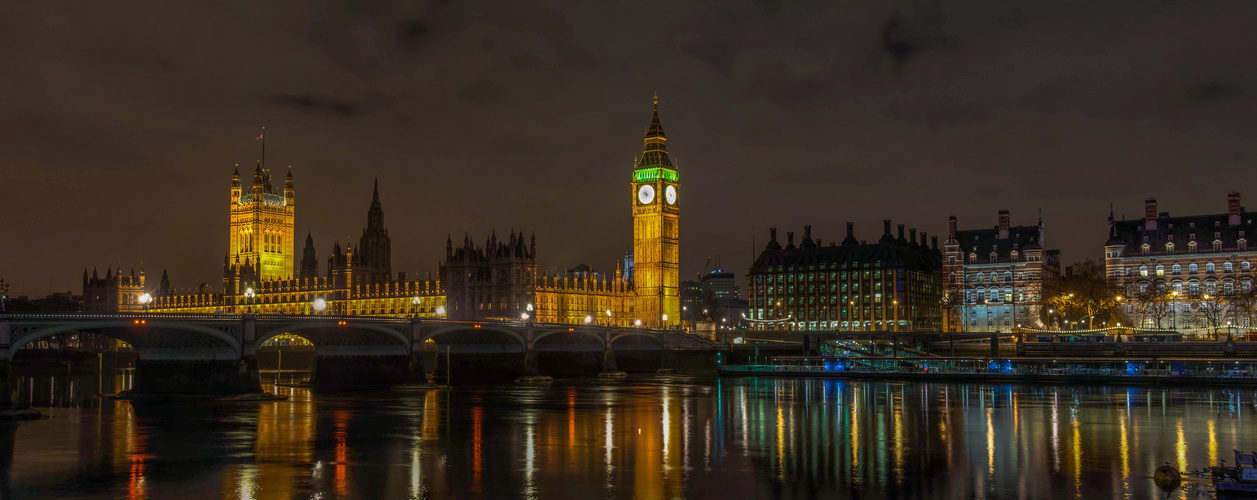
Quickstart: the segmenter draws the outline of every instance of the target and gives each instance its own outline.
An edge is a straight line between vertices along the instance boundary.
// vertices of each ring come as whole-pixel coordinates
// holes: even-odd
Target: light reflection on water
[[[558,382],[549,386],[475,386],[446,391],[417,388],[319,396],[295,387],[267,386],[291,399],[272,403],[154,403],[104,402],[43,410],[50,418],[5,426],[0,439],[1,464],[10,463],[3,497],[164,498],[174,493],[184,498],[819,498],[856,496],[872,498],[1143,498],[1157,496],[1149,475],[1165,461],[1190,471],[1230,456],[1230,449],[1257,450],[1257,431],[1248,424],[1257,409],[1254,391],[1103,387],[1015,386],[762,379],[706,380],[650,377],[609,385],[593,382]],[[83,381],[50,383],[46,378],[33,380],[33,386],[48,385],[50,394],[34,393],[35,401],[74,402]],[[1194,498],[1202,489],[1177,490],[1170,498]]]

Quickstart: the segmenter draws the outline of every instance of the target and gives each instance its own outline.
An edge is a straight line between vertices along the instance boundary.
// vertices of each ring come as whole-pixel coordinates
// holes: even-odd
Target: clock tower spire
[[[663,328],[680,323],[678,287],[679,283],[679,178],[676,168],[667,152],[667,139],[659,120],[657,95],[655,95],[653,117],[645,132],[643,154],[634,167],[632,178],[632,207],[634,234],[634,286],[636,294],[636,320],[641,320],[644,327]]]

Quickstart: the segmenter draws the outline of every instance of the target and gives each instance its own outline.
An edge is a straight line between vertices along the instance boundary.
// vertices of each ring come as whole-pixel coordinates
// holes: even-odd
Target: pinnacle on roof
[[[378,175],[374,180],[373,196],[373,200],[372,205],[379,205],[378,179]]]

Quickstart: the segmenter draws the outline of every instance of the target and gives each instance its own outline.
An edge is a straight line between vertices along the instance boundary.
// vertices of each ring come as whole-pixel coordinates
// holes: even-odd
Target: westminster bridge
[[[443,354],[429,357],[439,363],[452,361],[462,370],[477,372],[491,371],[503,376],[535,375],[550,371],[547,362],[564,363],[576,356],[604,372],[618,372],[617,357],[639,361],[643,356],[655,360],[651,369],[674,368],[690,354],[711,357],[719,345],[679,331],[594,325],[541,324],[530,321],[462,321],[388,317],[222,314],[68,313],[0,313],[0,365],[3,378],[13,377],[12,360],[23,346],[53,335],[74,332],[101,335],[127,342],[138,354],[134,391],[158,393],[243,393],[260,391],[256,354],[265,341],[286,333],[304,338],[314,345],[316,360],[312,382],[317,388],[414,382],[425,380],[424,352]]]

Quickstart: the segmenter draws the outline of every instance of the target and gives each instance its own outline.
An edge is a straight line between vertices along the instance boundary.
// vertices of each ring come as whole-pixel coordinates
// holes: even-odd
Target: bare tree
[[[944,322],[943,327],[943,331],[952,331],[953,311],[964,303],[964,292],[956,287],[951,287],[944,291],[940,299],[940,307],[943,313],[943,318]]]
[[[1195,304],[1198,313],[1205,321],[1214,334],[1216,335],[1226,316],[1227,304],[1226,298],[1216,294],[1204,294],[1198,297]]]

